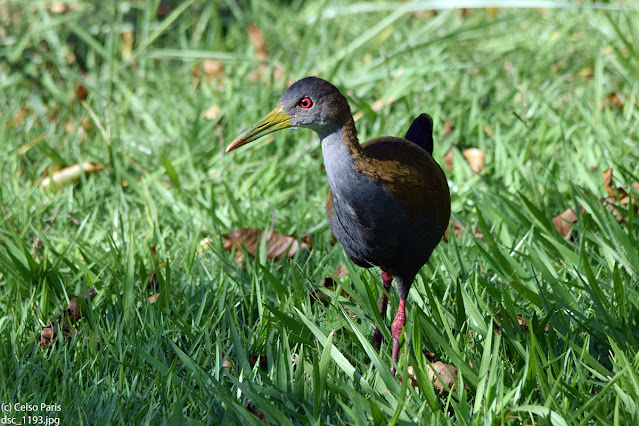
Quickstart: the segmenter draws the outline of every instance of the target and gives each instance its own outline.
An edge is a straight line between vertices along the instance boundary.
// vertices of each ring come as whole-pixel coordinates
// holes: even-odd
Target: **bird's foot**
[[[392,354],[392,359],[395,364],[397,364],[399,359],[400,343],[400,338],[403,327],[406,321],[405,312],[405,300],[400,300],[398,309],[395,317],[391,326],[391,332],[393,337]],[[391,371],[394,376],[395,372],[394,365],[391,366]]]

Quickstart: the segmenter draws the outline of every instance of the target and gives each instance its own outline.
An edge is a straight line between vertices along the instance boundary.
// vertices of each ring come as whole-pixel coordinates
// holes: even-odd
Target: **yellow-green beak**
[[[290,123],[291,118],[283,109],[283,105],[279,102],[276,107],[253,126],[246,130],[240,135],[226,148],[226,152],[229,152],[237,148],[253,141],[273,132],[292,127]]]

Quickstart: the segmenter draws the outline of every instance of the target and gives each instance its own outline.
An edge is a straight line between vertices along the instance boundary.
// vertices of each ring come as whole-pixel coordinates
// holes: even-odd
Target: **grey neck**
[[[328,132],[318,133],[320,136],[325,168],[331,189],[335,196],[339,197],[346,188],[353,184],[357,185],[359,175],[356,171],[353,157],[345,141],[342,127],[337,127]]]

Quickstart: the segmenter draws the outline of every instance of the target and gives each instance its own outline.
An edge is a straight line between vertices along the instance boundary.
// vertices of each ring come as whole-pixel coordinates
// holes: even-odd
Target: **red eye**
[[[313,104],[312,100],[308,97],[305,97],[301,99],[298,104],[299,106],[306,109],[311,107]]]

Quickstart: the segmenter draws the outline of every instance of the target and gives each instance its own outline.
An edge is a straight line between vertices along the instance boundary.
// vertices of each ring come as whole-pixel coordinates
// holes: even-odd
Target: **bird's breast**
[[[355,161],[346,149],[327,150],[323,143],[324,162],[331,190],[327,200],[327,217],[330,228],[337,239],[344,247],[350,258],[360,266],[368,267],[379,264],[379,259],[392,250],[397,244],[397,222],[404,219],[401,202],[390,197],[385,187],[357,168]]]

